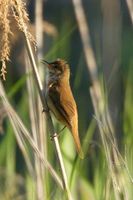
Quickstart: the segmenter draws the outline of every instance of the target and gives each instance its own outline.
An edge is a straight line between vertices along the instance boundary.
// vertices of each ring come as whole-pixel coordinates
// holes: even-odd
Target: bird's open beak
[[[42,60],[41,63],[45,64],[49,67],[50,67],[50,63],[48,61],[44,60]]]
[[[42,60],[41,62],[46,65],[49,71],[53,72],[54,71],[53,64],[52,62],[49,62],[45,60]]]
[[[46,65],[50,71],[51,67],[52,69],[52,63],[49,62],[45,60],[40,61],[44,64],[46,64]]]
[[[50,63],[47,61],[46,60],[42,60],[41,63],[49,65]]]

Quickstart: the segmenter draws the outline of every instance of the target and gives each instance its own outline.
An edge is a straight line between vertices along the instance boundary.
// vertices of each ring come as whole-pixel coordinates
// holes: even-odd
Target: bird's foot
[[[55,139],[53,138],[59,137],[59,134],[55,133],[54,134],[50,136],[50,140],[53,141]]]
[[[42,110],[42,114],[44,112],[49,112],[49,111],[48,107],[47,109],[43,108]]]

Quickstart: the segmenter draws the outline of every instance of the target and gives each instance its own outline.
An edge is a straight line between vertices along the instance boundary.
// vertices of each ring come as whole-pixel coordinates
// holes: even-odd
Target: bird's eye
[[[58,66],[57,63],[56,65],[55,63],[54,68],[56,68],[57,70]]]

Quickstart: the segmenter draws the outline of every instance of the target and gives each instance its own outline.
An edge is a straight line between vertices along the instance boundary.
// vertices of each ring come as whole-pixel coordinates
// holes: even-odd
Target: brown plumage
[[[46,61],[42,61],[47,64],[49,71],[49,75],[47,87],[46,96],[48,106],[58,120],[68,128],[71,132],[73,136],[77,151],[78,152],[80,157],[83,158],[83,153],[81,147],[78,131],[78,118],[77,107],[71,90],[69,82],[70,74],[70,70],[69,66],[67,62],[61,59],[57,59],[56,61],[49,63]]]

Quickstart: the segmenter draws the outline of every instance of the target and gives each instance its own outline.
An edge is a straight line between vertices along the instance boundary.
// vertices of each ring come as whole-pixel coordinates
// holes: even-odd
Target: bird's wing
[[[56,109],[61,117],[62,117],[65,123],[67,123],[68,126],[71,127],[71,122],[74,116],[77,115],[77,111],[75,101],[71,92],[70,88],[63,88],[63,90],[59,92],[59,91],[58,87],[53,87],[55,88],[50,88],[49,92],[49,96],[52,103],[56,108]],[[55,115],[56,117],[56,113],[54,113]]]

